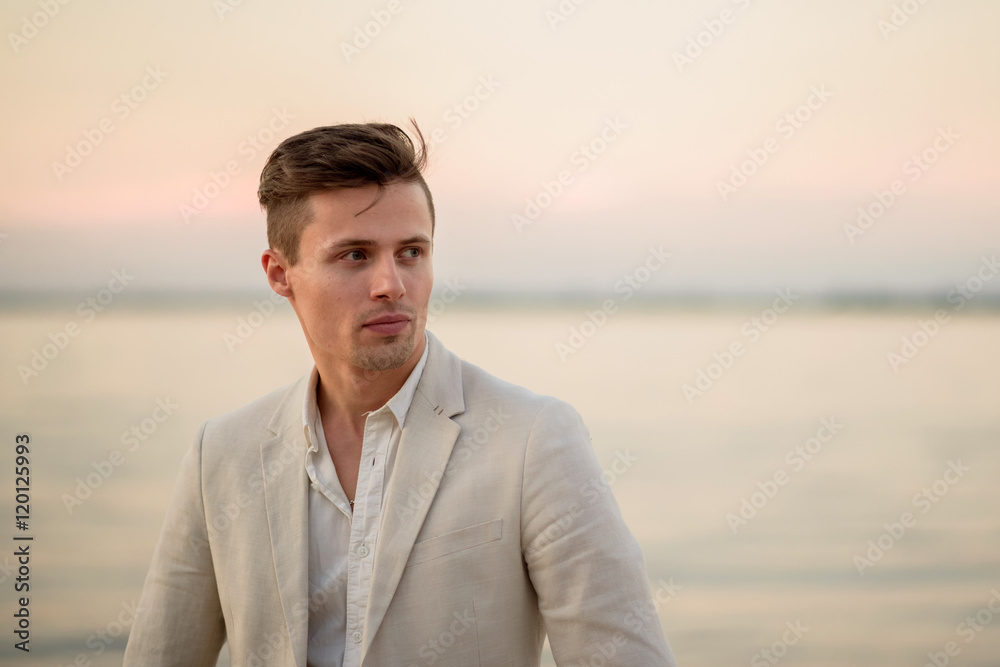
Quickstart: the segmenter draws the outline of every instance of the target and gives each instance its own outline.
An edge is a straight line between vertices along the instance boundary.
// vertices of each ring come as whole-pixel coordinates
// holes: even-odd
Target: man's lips
[[[364,326],[368,326],[382,324],[386,324],[400,322],[407,322],[411,319],[409,316],[402,314],[392,314],[388,315],[384,315],[366,322]]]
[[[400,333],[407,327],[410,322],[410,318],[405,315],[386,315],[372,320],[364,325],[363,328],[372,332],[385,335],[392,335]]]

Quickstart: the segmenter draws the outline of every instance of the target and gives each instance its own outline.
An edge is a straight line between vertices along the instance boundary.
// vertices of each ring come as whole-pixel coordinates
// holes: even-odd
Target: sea
[[[436,305],[427,327],[458,356],[504,379],[570,402],[584,418],[611,491],[642,550],[659,620],[681,667],[761,666],[854,667],[861,665],[995,667],[1000,665],[1000,310],[955,310],[946,304],[886,306],[745,301],[623,304],[610,313],[597,296],[563,301],[475,300]],[[36,303],[29,299],[0,304],[0,480],[0,511],[9,523],[0,552],[0,665],[119,665],[178,466],[202,422],[299,378],[312,364],[298,320],[288,304],[249,294],[204,304],[177,299],[83,308],[72,298]],[[30,505],[25,527],[16,524],[16,437],[29,435]],[[19,597],[28,597],[29,652],[17,649]],[[16,547],[30,543],[29,593],[20,592]],[[620,664],[595,652],[591,665]],[[555,665],[547,648],[543,665]]]

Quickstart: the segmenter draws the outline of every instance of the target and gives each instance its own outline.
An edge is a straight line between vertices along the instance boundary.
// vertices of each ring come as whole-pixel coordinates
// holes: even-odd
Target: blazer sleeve
[[[521,529],[524,558],[557,665],[596,664],[651,667],[658,666],[677,667],[654,606],[640,547],[624,522],[592,448],[590,435],[578,412],[566,402],[554,398],[540,409],[529,432],[524,461]]]
[[[225,638],[225,628],[213,565],[202,490],[202,446],[206,424],[203,424],[193,445],[183,459],[159,539],[144,586],[136,617],[131,629],[122,667],[214,667]]]

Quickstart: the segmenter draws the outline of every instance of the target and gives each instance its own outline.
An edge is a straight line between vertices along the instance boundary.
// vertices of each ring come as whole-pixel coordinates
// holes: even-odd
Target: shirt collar
[[[404,383],[394,396],[381,408],[372,412],[377,412],[387,406],[398,422],[400,429],[404,427],[405,418],[410,406],[427,359],[429,347],[428,337],[425,332],[425,346],[420,359]],[[314,363],[310,375],[305,394],[303,413],[303,424],[310,446],[309,451],[317,451],[317,439],[313,434],[313,427],[319,415],[316,393],[317,382],[319,378],[318,369]]]

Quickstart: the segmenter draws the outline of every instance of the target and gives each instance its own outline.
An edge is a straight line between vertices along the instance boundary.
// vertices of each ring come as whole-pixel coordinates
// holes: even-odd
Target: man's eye
[[[348,259],[356,259],[358,260],[363,259],[364,252],[360,250],[351,250],[343,256]]]
[[[409,252],[414,252],[409,258],[414,258],[419,257],[422,253],[422,249],[416,247],[412,247],[405,250],[404,249],[404,253]]]

